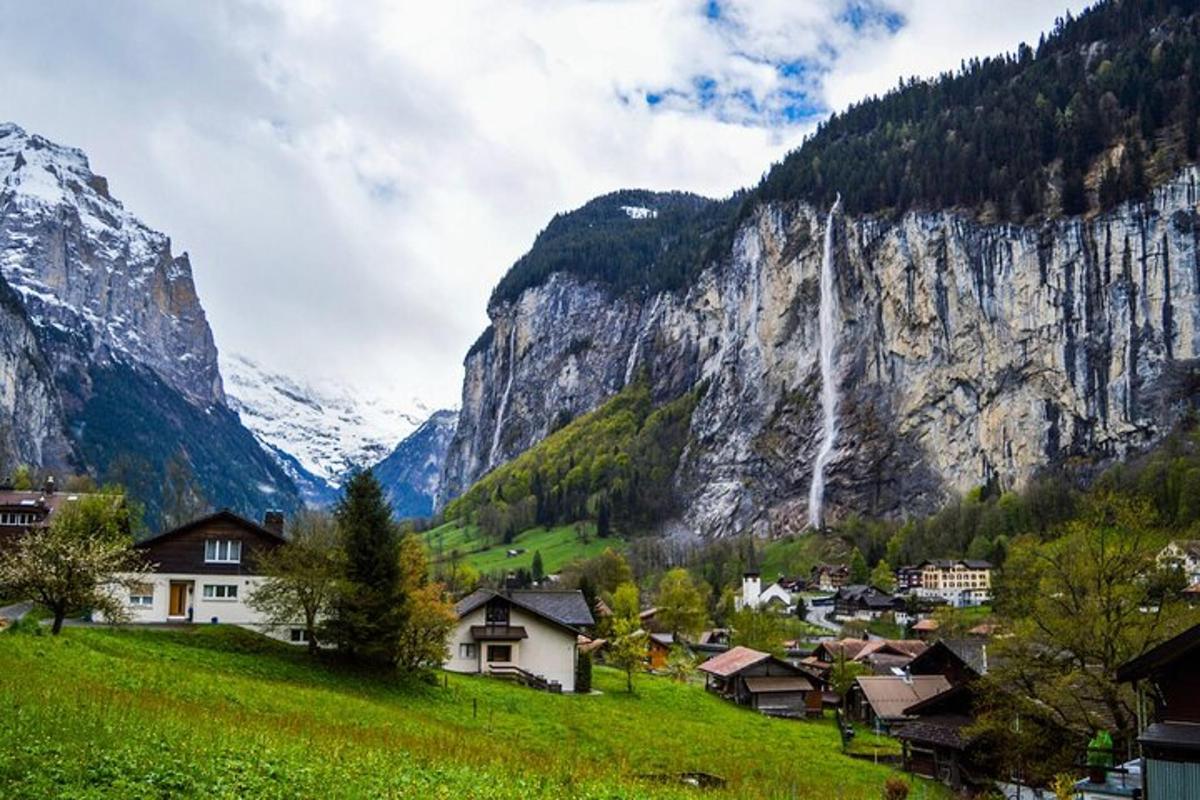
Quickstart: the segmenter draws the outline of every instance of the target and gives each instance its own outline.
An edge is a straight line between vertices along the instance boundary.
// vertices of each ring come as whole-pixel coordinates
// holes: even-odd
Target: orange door
[[[170,583],[169,611],[169,616],[176,616],[181,617],[186,615],[186,600],[187,588],[186,584],[180,583]]]

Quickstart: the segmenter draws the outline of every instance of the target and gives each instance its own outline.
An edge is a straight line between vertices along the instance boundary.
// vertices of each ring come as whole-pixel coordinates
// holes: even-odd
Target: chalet
[[[834,615],[846,619],[856,619],[871,620],[876,619],[884,613],[892,612],[904,606],[895,597],[874,587],[865,585],[846,585],[837,589],[834,598]]]
[[[953,687],[971,682],[987,672],[986,644],[971,640],[939,640],[917,655],[907,665],[908,672],[913,675],[943,675]]]
[[[673,633],[651,633],[648,638],[647,645],[647,667],[653,671],[660,671],[666,669],[670,658],[671,652],[676,643]]]
[[[1117,674],[1118,682],[1132,682],[1139,698],[1139,722],[1145,725],[1138,739],[1142,758],[1140,774],[1146,800],[1182,800],[1200,797],[1200,670],[1196,667],[1200,658],[1200,624],[1119,667]]]
[[[776,716],[820,715],[822,708],[822,694],[820,681],[799,668],[770,654],[739,646],[712,658],[700,665],[698,669],[706,675],[706,689],[734,702]]]
[[[947,678],[941,675],[878,675],[857,677],[851,692],[850,705],[857,719],[868,724],[877,724],[886,731],[896,724],[916,718],[909,711],[910,707],[949,690],[951,686]]]
[[[739,610],[744,608],[759,609],[770,609],[783,612],[788,611],[794,607],[794,602],[791,591],[777,582],[769,586],[766,590],[762,590],[760,575],[757,571],[747,571],[743,576],[741,596],[735,598],[735,607]]]
[[[918,597],[929,600],[941,600],[951,605],[962,607],[979,605],[991,600],[992,566],[988,561],[968,559],[954,560],[929,560],[920,565],[921,585],[914,590]]]
[[[448,671],[475,674],[490,674],[554,692],[573,692],[580,634],[595,622],[582,591],[515,590],[503,592],[480,588],[456,603],[458,623],[451,635],[449,656],[444,665]]]
[[[935,619],[931,617],[918,620],[911,628],[912,633],[920,640],[927,641],[935,636],[940,627],[940,623]]]
[[[970,683],[964,683],[931,695],[903,709],[902,715],[905,721],[895,724],[894,735],[901,742],[903,770],[942,781],[958,792],[970,781],[971,774],[978,770],[972,746],[976,739],[968,731],[974,720],[972,713],[974,693]]]
[[[844,564],[819,564],[812,567],[809,583],[810,587],[824,591],[833,591],[849,583],[849,567]]]
[[[924,642],[913,640],[885,640],[843,639],[819,643],[811,655],[801,660],[800,664],[823,675],[828,673],[840,659],[867,665],[874,674],[895,675],[902,672],[915,656],[923,652],[927,646]]]
[[[1175,540],[1166,545],[1157,557],[1157,563],[1162,568],[1178,568],[1183,572],[1189,584],[1195,584],[1200,583],[1200,540]]]
[[[895,571],[896,589],[896,594],[906,594],[920,587],[922,582],[922,573],[920,568],[916,566],[902,566]]]
[[[76,501],[84,495],[71,492],[60,492],[56,490],[54,478],[47,478],[41,490],[24,490],[0,489],[0,548],[4,547],[29,531],[48,526],[54,514],[59,508]]]
[[[129,609],[134,623],[230,623],[266,632],[263,617],[247,604],[247,597],[262,578],[256,562],[262,554],[284,545],[283,516],[280,512],[267,512],[262,525],[223,509],[134,544],[153,567],[142,582],[128,591]],[[298,643],[305,641],[303,628],[297,627],[287,630],[287,638]]]

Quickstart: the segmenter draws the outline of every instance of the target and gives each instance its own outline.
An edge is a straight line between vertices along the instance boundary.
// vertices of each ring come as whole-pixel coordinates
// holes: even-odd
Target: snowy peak
[[[365,395],[348,387],[329,384],[315,386],[272,371],[244,356],[233,354],[220,358],[230,406],[238,412],[243,422],[288,471],[295,472],[298,467],[331,489],[339,486],[344,476],[354,467],[369,467],[387,457],[398,443],[419,426],[430,411],[418,400],[402,402]],[[315,501],[318,492],[309,494]]]
[[[224,398],[212,335],[195,289],[187,255],[173,256],[169,237],[148,227],[110,195],[107,179],[93,173],[82,150],[59,145],[9,122],[0,125],[0,273],[19,294],[34,325],[74,337],[102,361],[109,353],[128,357],[124,360],[145,365],[199,406],[222,402]]]

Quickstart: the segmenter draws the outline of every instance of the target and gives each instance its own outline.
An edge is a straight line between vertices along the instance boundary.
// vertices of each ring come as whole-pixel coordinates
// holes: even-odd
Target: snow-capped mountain
[[[297,487],[226,405],[214,339],[194,285],[188,254],[173,254],[169,237],[150,228],[111,195],[107,179],[93,172],[84,151],[61,145],[9,123],[0,123],[0,429],[0,466],[8,470],[20,462],[62,474],[87,472],[99,480],[121,483],[145,505],[150,525],[178,521],[207,507],[229,507],[255,517],[269,507],[290,511],[301,504]]]
[[[431,413],[418,399],[400,400],[370,396],[346,386],[331,384],[314,385],[273,371],[239,354],[222,355],[220,361],[229,403],[245,424],[300,486],[308,502],[320,505],[331,500],[345,475],[354,467],[370,467],[387,457],[401,440],[413,432]]]
[[[432,515],[440,484],[441,474],[446,454],[457,426],[458,414],[457,410],[440,410],[431,415],[423,424],[401,442],[390,455],[374,467],[374,473],[382,485],[397,518],[428,517]]]

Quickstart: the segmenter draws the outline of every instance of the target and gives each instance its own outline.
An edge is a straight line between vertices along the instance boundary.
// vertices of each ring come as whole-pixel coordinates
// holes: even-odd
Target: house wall
[[[139,548],[149,561],[156,566],[155,572],[170,573],[221,575],[255,574],[256,570],[256,557],[258,553],[280,546],[281,542],[229,519],[215,519],[191,529],[160,539],[152,540]],[[214,563],[205,561],[205,542],[210,539],[219,540],[236,540],[242,542],[241,559],[239,563]]]
[[[577,640],[575,634],[514,606],[510,610],[510,625],[524,627],[529,637],[515,642],[496,642],[513,645],[512,663],[525,670],[561,684],[564,692],[574,692]],[[478,673],[486,670],[487,664],[483,661],[487,642],[475,642],[470,633],[471,625],[485,625],[485,607],[480,607],[460,619],[450,638],[450,654],[443,667],[449,671],[464,673]],[[459,658],[459,645],[463,643],[476,643],[477,651],[475,659]]]

